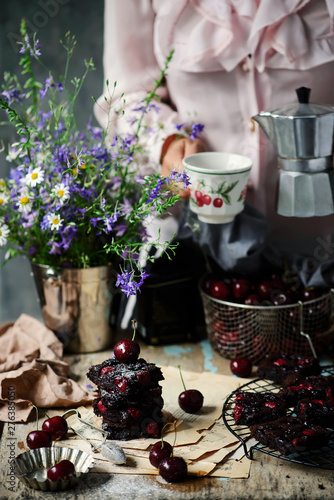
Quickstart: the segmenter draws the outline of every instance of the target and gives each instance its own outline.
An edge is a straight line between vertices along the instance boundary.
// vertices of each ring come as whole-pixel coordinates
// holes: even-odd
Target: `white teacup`
[[[231,222],[237,214],[243,211],[248,179],[252,165],[252,160],[245,156],[237,154],[218,152],[202,152],[188,156],[183,159],[183,164],[190,179],[191,185],[189,186],[191,195],[189,201],[191,210],[198,215],[198,219],[204,222],[214,224],[219,224]]]

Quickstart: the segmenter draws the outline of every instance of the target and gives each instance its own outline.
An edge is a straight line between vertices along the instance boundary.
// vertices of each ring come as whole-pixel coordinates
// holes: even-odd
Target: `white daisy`
[[[21,212],[29,212],[31,209],[32,198],[27,195],[26,193],[22,193],[19,198],[17,202],[18,204],[18,210]]]
[[[0,191],[3,191],[6,187],[6,183],[4,179],[2,178],[0,178]]]
[[[7,238],[10,231],[7,225],[3,223],[0,223],[0,247],[6,245],[7,241]]]
[[[28,173],[25,178],[26,185],[30,186],[31,187],[35,187],[36,185],[41,183],[44,179],[44,172],[41,167],[36,167],[36,168],[31,171],[33,172]]]
[[[63,219],[60,218],[59,214],[53,213],[47,215],[47,219],[50,224],[51,230],[58,230],[62,225]]]
[[[0,190],[0,206],[3,206],[6,202],[7,204],[7,202],[9,198],[9,196]]]
[[[67,186],[63,183],[60,183],[56,185],[53,190],[53,193],[60,201],[62,205],[66,200],[70,198],[70,196],[69,187]]]

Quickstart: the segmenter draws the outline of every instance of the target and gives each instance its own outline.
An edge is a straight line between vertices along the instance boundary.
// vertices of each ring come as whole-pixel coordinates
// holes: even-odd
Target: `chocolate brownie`
[[[294,411],[298,419],[308,425],[315,424],[321,425],[323,427],[334,429],[334,407],[333,403],[327,401],[322,399],[303,399],[298,402]]]
[[[99,387],[102,387],[107,390],[114,390],[115,388],[119,391],[127,394],[141,391],[145,388],[154,387],[164,378],[162,374],[161,369],[152,363],[147,363],[144,359],[140,358],[134,362],[126,363],[120,362],[115,358],[111,358],[100,364],[91,366],[87,374],[88,378]]]
[[[280,397],[286,401],[287,406],[294,406],[299,400],[307,398],[316,399],[322,399],[333,405],[334,401],[333,397],[334,389],[334,377],[329,377],[318,375],[316,376],[305,377],[302,381],[299,376],[295,378],[290,377],[284,381],[284,385],[278,394]]]
[[[274,421],[254,425],[250,426],[251,436],[265,446],[278,451],[284,455],[288,455],[292,453],[319,448],[327,444],[333,432],[318,425],[310,425],[302,423],[295,417],[284,417]]]
[[[257,423],[261,423],[277,419],[286,415],[285,402],[274,393],[262,393],[240,392],[235,395],[235,404],[233,414],[236,424],[249,426]]]
[[[100,396],[93,403],[94,414],[102,418],[102,429],[108,432],[109,439],[125,440],[146,437],[158,438],[161,432],[163,421],[161,410],[163,406],[162,391],[159,381],[164,379],[160,368],[152,363],[147,363],[143,358],[128,362],[122,362],[115,358],[110,358],[102,363],[90,367],[86,376],[99,387]]]
[[[259,364],[257,373],[260,378],[268,379],[278,383],[281,383],[290,373],[296,373],[304,377],[312,375],[317,375],[321,373],[321,369],[318,358],[312,357],[301,357],[293,355],[280,354],[278,355],[267,355]]]

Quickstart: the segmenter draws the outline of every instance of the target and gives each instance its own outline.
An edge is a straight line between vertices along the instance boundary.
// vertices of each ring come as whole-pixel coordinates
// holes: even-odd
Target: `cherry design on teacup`
[[[236,181],[230,184],[225,181],[218,185],[218,188],[214,190],[210,186],[206,185],[204,180],[199,180],[196,185],[193,193],[192,194],[191,201],[196,205],[201,208],[205,205],[210,206],[211,204],[216,208],[221,208],[224,204],[231,205],[231,199],[229,194],[237,185],[240,181]],[[244,197],[242,192],[238,201],[243,201],[246,193],[245,190]]]

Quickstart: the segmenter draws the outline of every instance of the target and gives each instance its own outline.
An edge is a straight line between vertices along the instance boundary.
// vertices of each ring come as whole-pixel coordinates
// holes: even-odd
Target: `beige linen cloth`
[[[24,422],[28,419],[30,412],[34,410],[30,403],[42,408],[73,407],[84,404],[94,399],[94,394],[68,377],[69,371],[69,365],[62,360],[63,346],[54,333],[37,320],[27,314],[22,314],[15,323],[7,324],[0,328],[0,421]]]

